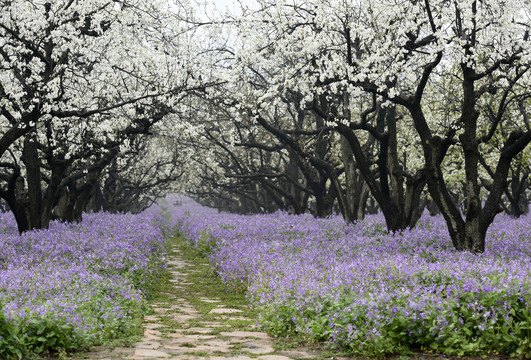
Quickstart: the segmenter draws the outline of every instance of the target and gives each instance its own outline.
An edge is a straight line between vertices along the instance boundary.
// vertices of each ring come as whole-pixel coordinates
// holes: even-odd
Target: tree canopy
[[[528,211],[530,125],[531,3],[525,0],[493,1],[338,1],[258,0],[231,13],[207,9],[204,15],[188,2],[87,0],[41,1],[4,0],[0,14],[0,116],[1,196],[16,216],[20,231],[47,225],[51,218],[79,217],[85,209],[139,210],[164,191],[185,191],[214,206],[240,212],[311,211],[317,216],[327,216],[338,210],[349,223],[363,218],[366,212],[381,210],[391,232],[414,226],[426,206],[443,215],[456,250],[484,251],[486,231],[500,210],[519,216]]]

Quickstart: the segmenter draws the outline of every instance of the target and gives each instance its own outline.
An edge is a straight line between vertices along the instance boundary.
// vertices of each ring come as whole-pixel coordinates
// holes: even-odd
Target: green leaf
[[[504,341],[509,342],[513,342],[514,340],[514,338],[507,334],[504,334],[503,337]]]

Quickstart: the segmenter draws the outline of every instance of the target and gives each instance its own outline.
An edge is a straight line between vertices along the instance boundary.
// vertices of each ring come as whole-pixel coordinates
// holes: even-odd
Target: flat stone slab
[[[186,333],[191,333],[208,334],[210,333],[214,330],[212,329],[200,327],[192,327],[187,329],[182,329],[179,331]]]
[[[181,337],[176,337],[178,338],[173,338],[165,343],[165,347],[170,346],[179,346],[177,347],[183,346],[184,343],[185,344],[193,344],[198,342],[198,340],[194,339],[187,338]],[[186,345],[184,345],[184,346],[188,346]]]
[[[191,335],[173,334],[169,334],[169,335],[172,339],[166,342],[167,345],[172,345],[181,346],[181,344],[200,343],[204,340],[211,340],[216,338],[216,336],[214,335],[199,335],[195,334]]]
[[[229,314],[240,313],[243,311],[238,309],[224,308],[215,308],[210,311],[209,314]]]
[[[278,355],[264,355],[266,356],[262,356],[258,357],[258,359],[263,360],[292,360],[292,358],[286,356]]]
[[[134,357],[133,355],[132,359],[156,358],[169,358],[173,356],[163,351],[148,349],[136,349],[135,352]]]
[[[171,307],[171,311],[180,311],[189,314],[197,314],[198,312],[196,309],[190,306],[183,306],[175,305]]]
[[[189,335],[185,335],[184,338],[190,339],[195,341],[200,340],[208,340],[216,338],[216,336],[214,335],[207,335],[195,334],[191,334]]]
[[[170,345],[172,344],[165,345],[164,348],[170,350],[176,350],[182,352],[206,352],[213,353],[211,352],[227,353],[231,352],[229,344],[223,343],[214,343],[210,344],[206,343],[200,343],[197,345],[192,347],[188,346]]]
[[[161,307],[156,307],[158,308],[154,308],[154,311],[158,313],[164,313],[170,310],[170,308],[169,307],[165,308]]]
[[[149,333],[144,332],[143,341],[153,341],[162,340],[162,337]],[[160,336],[160,333],[159,334]]]
[[[170,337],[168,338],[177,339],[184,338],[184,335],[180,332],[174,332],[172,333],[167,333],[166,336]]]
[[[202,323],[203,326],[211,328],[224,327],[226,326],[218,323]]]
[[[247,342],[249,343],[244,343],[242,349],[244,351],[250,352],[250,353],[259,355],[260,354],[266,354],[274,352],[275,350],[273,347],[267,344],[260,343],[256,342]]]
[[[268,339],[269,337],[270,336],[266,333],[262,332],[240,331],[233,331],[229,332],[221,332],[220,335],[225,336],[246,338],[244,337],[253,338]]]
[[[162,345],[158,342],[154,341],[143,341],[136,344],[135,347],[141,349],[150,349],[154,350],[160,348],[161,346]]]
[[[197,317],[197,316],[182,314],[173,314],[172,320],[182,323],[184,323],[188,321],[189,320],[198,318]]]

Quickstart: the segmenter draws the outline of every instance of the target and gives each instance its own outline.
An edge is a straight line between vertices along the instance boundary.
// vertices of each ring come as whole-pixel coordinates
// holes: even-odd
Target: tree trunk
[[[83,188],[75,199],[71,221],[78,222],[82,221],[83,213],[87,207],[91,197],[92,193],[92,186],[88,185],[83,187]]]
[[[358,192],[360,195],[356,207],[357,219],[360,220],[364,219],[366,215],[367,204],[370,193],[369,189],[365,181],[361,178],[359,182],[358,183]]]
[[[305,212],[307,208],[308,197],[309,195],[301,190],[297,185],[290,182],[288,185],[288,190],[290,194],[290,205],[291,211],[295,214],[301,214]],[[290,155],[290,161],[287,166],[286,173],[289,178],[293,181],[298,181],[299,177],[299,171],[296,160]]]
[[[423,113],[419,105],[410,109],[413,118],[421,136],[426,166],[428,189],[435,203],[445,219],[454,248],[460,251],[467,250],[475,253],[484,251],[486,232],[493,219],[486,222],[481,205],[478,172],[479,155],[476,137],[477,113],[474,108],[473,89],[469,89],[469,84],[464,85],[466,97],[469,101],[464,101],[462,114],[465,124],[465,130],[461,138],[464,149],[466,181],[466,212],[464,221],[458,208],[454,203],[444,181],[441,166],[447,147],[438,136],[433,136],[421,125],[426,124]]]
[[[509,202],[509,208],[506,210],[509,214],[517,218],[521,217],[523,215],[528,213],[529,209],[529,201],[526,195],[526,191],[528,183],[529,176],[529,172],[526,170],[522,170],[521,166],[520,164],[517,168],[512,170],[511,182],[509,187],[505,189],[505,194]]]
[[[52,168],[52,172],[49,185],[46,190],[43,201],[42,220],[42,224],[48,224],[52,219],[52,212],[58,201],[58,196],[61,189],[61,182],[65,175],[66,167],[62,164],[56,161],[50,160],[49,164]]]
[[[334,201],[334,197],[333,197],[326,193],[326,189],[325,191],[317,194],[315,194],[316,206],[315,216],[319,218],[325,218],[331,215]]]
[[[378,141],[380,150],[377,161],[379,182],[371,169],[367,155],[362,148],[358,138],[351,128],[341,123],[337,124],[337,129],[347,142],[356,160],[359,170],[371,193],[378,204],[385,218],[386,224],[389,231],[400,231],[410,227],[414,227],[419,218],[420,196],[425,185],[425,174],[422,170],[411,176],[413,180],[406,184],[406,188],[404,192],[404,181],[405,173],[398,161],[398,156],[396,135],[396,114],[392,111],[388,112],[384,109],[380,109],[378,113],[377,128],[381,135]],[[388,132],[384,133],[384,124],[388,123]]]
[[[71,184],[66,187],[61,191],[61,195],[55,207],[54,208],[54,212],[57,218],[61,220],[67,222],[74,222],[74,210],[76,194],[75,196],[74,194],[77,190],[74,185],[75,184]]]
[[[10,193],[6,193],[3,197],[9,206],[10,210],[14,215],[19,233],[21,234],[26,231],[30,230],[28,219],[25,207],[20,204],[17,200],[14,194]]]
[[[29,135],[25,140],[23,149],[22,158],[26,168],[27,194],[27,203],[25,204],[28,221],[29,229],[38,229],[49,226],[42,223],[42,211],[43,210],[41,181],[41,167],[35,139]]]
[[[351,148],[346,138],[341,134],[341,153],[345,171],[345,203],[342,212],[344,218],[347,223],[351,223],[357,220],[362,220],[365,215],[365,203],[368,196],[363,192],[367,193],[363,178],[361,178],[357,168]]]

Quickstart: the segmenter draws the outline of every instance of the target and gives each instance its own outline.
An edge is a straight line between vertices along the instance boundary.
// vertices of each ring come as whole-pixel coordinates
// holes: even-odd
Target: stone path
[[[188,282],[187,275],[196,270],[192,263],[186,260],[176,251],[169,262],[169,269],[172,275],[172,285],[167,294],[167,301],[155,303],[155,314],[144,317],[144,338],[132,348],[121,347],[112,349],[101,349],[85,354],[84,360],[101,360],[122,359],[126,360],[183,359],[221,359],[244,360],[248,359],[271,360],[310,359],[319,357],[315,351],[304,349],[280,351],[274,349],[274,340],[263,332],[256,331],[253,319],[245,317],[241,309],[227,307],[220,298],[195,297],[189,292],[192,284]],[[188,301],[191,297],[212,308],[205,313],[199,310]],[[227,324],[232,322],[238,324],[236,328]]]

